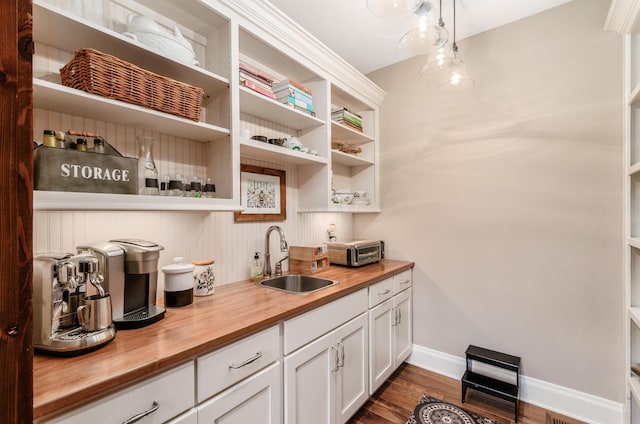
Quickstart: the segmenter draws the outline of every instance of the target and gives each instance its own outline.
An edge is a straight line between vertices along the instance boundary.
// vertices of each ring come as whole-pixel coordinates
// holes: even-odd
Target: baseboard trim
[[[526,376],[521,376],[521,386],[520,399],[528,403],[592,424],[607,424],[622,423],[624,416],[624,408],[623,404],[565,387]],[[465,359],[418,345],[413,345],[413,352],[406,362],[451,378],[460,379],[464,373],[466,365]]]

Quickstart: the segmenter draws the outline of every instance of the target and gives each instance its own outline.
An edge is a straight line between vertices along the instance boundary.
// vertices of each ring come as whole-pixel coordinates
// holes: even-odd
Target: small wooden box
[[[326,269],[330,266],[326,245],[318,245],[314,246],[291,246],[289,249],[289,268],[290,272],[306,274],[312,274]]]

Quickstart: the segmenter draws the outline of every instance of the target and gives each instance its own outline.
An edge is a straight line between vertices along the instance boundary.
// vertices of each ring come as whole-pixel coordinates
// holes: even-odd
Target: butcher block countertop
[[[213,295],[205,297],[195,297],[193,304],[179,308],[168,308],[164,319],[144,328],[118,331],[115,340],[92,352],[72,358],[63,358],[38,354],[34,355],[33,386],[34,390],[33,403],[34,419],[62,411],[66,406],[85,404],[89,399],[101,396],[164,370],[181,364],[291,317],[332,301],[413,267],[413,262],[386,260],[359,268],[350,268],[335,266],[313,275],[338,281],[339,284],[305,295],[293,294],[259,286],[249,281],[244,281],[218,286]]]

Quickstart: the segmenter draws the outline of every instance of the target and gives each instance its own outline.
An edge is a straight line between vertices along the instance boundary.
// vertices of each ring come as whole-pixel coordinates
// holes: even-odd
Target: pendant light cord
[[[453,0],[453,38],[452,49],[455,55],[458,51],[458,48],[456,42],[456,0]]]
[[[439,21],[438,23],[440,27],[444,28],[444,22],[442,18],[442,0],[440,0],[439,3]]]

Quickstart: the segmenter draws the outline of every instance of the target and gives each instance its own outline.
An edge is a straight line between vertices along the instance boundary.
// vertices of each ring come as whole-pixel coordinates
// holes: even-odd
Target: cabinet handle
[[[339,369],[339,362],[338,351],[337,347],[333,346],[330,347],[332,351],[335,351],[335,359],[334,361],[335,369],[333,368],[332,367],[331,372],[337,372]]]
[[[344,349],[344,345],[341,341],[337,343],[338,347],[339,355],[340,358],[338,362],[338,367],[344,367],[344,356],[345,358]]]
[[[123,422],[122,424],[132,424],[137,422],[148,415],[149,415],[154,412],[158,409],[160,405],[158,401],[154,400],[151,408],[143,412],[133,416]]]
[[[229,368],[234,369],[238,369],[250,364],[261,358],[264,355],[260,352],[257,352],[254,356],[246,360],[239,364],[233,364],[229,365]]]
[[[394,309],[393,307],[394,313],[394,321],[393,326],[396,326],[400,324],[402,318],[401,311],[399,307],[395,307]]]
[[[411,282],[411,281],[412,280],[408,279],[399,283],[402,285],[407,284]]]
[[[388,294],[392,291],[390,289],[386,289],[384,292],[378,293],[378,296],[383,296]]]

